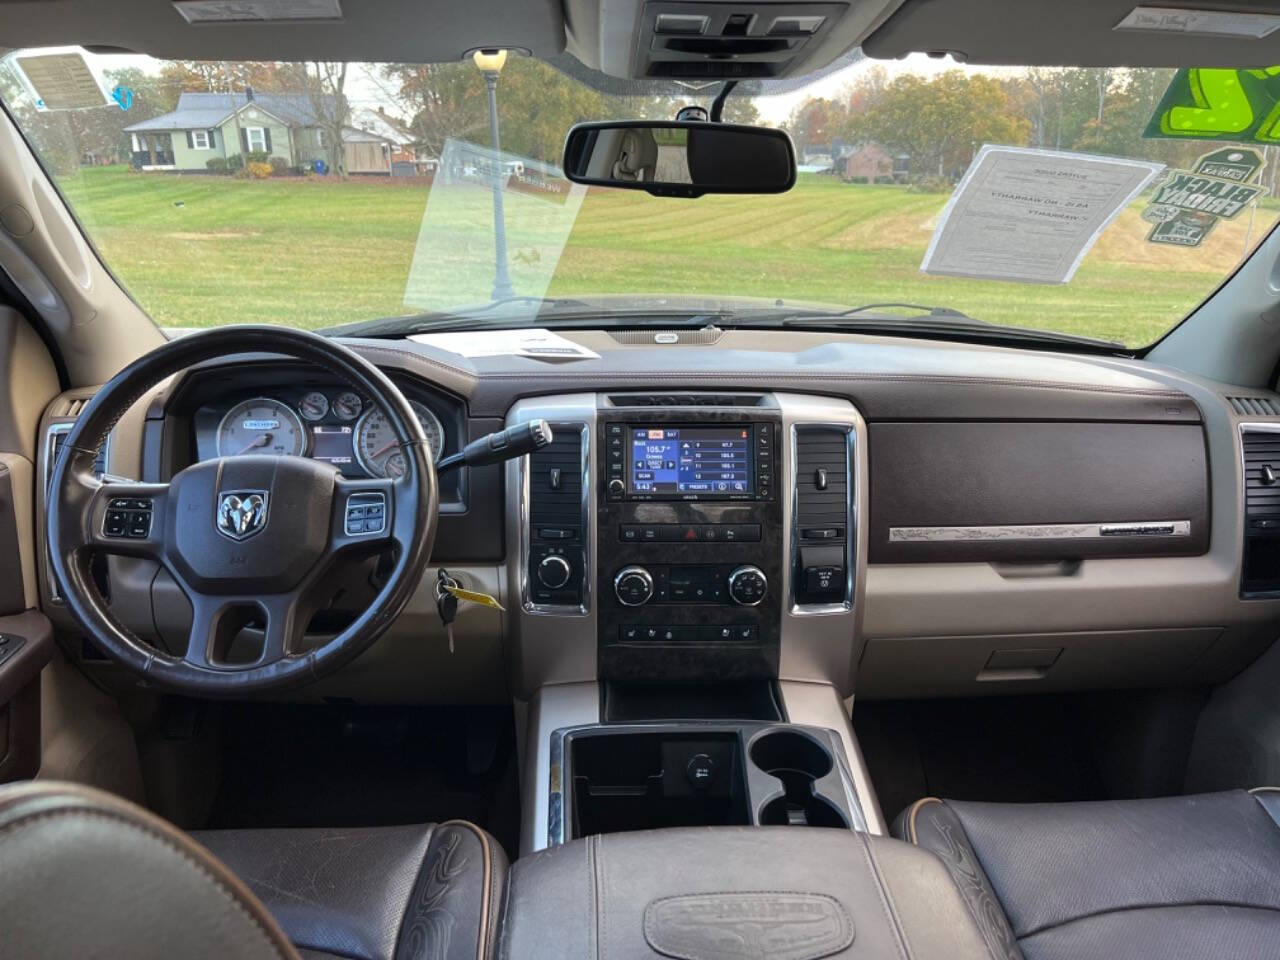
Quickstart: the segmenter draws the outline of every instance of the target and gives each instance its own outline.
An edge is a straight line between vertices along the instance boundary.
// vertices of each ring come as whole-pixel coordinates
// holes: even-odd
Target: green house
[[[242,93],[182,93],[174,111],[127,127],[133,165],[140,170],[208,172],[211,159],[225,159],[260,151],[283,160],[289,168],[309,167],[317,160],[332,164],[328,140],[338,100],[332,97],[315,98],[306,94],[259,93],[249,90]],[[343,126],[344,157],[357,160],[356,169],[348,162],[348,172],[389,173],[391,146],[389,142],[380,149],[367,149],[370,133]],[[347,150],[349,138],[364,145],[360,150]]]

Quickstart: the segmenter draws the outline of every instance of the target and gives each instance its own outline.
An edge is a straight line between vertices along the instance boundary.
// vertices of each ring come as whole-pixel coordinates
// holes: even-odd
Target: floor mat
[[[1090,726],[1084,701],[1070,695],[922,701],[858,702],[853,712],[854,726],[884,813],[890,819],[920,797],[1009,802],[1050,802],[1104,799],[1106,794],[1090,738],[1083,733]]]
[[[236,704],[225,707],[220,724],[221,781],[207,827],[213,828],[391,825],[467,819],[488,830],[511,852],[518,851],[518,794],[513,716],[509,708],[423,708]]]

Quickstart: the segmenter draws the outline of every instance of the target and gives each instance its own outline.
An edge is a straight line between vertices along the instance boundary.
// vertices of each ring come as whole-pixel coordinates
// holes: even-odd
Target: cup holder
[[[781,782],[784,793],[766,803],[759,812],[760,825],[802,825],[826,827],[849,828],[845,814],[836,806],[818,793],[815,785],[833,771],[834,763],[831,754],[824,746],[807,734],[788,730],[775,730],[759,736],[750,744],[749,755],[754,765]]]

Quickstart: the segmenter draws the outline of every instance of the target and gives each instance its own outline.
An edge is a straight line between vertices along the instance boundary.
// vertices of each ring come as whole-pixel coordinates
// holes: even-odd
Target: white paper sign
[[[104,106],[109,102],[81,54],[77,52],[17,57],[17,64],[36,96],[37,108],[44,110],[84,109]]]
[[[409,339],[467,357],[504,356],[522,356],[545,360],[572,360],[598,358],[598,353],[545,329],[504,330],[431,333],[410,335]]]
[[[1073,153],[984,145],[974,159],[942,213],[920,269],[925,273],[1026,282],[1063,283],[1069,281],[1098,236],[1162,168],[1164,164]]]
[[[1256,13],[1190,9],[1153,6],[1137,6],[1115,26],[1113,30],[1151,31],[1206,35],[1263,38],[1280,28],[1280,15],[1269,13]]]

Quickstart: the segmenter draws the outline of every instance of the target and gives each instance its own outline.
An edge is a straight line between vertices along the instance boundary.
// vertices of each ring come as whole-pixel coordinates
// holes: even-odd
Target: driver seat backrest
[[[432,825],[338,829],[222,830],[200,834],[200,842],[145,810],[110,794],[72,783],[33,782],[0,787],[0,956],[7,960],[96,957],[167,960],[305,960],[333,957],[357,960],[482,960],[492,954],[508,863],[498,842],[470,823],[453,821]]]
[[[0,952],[7,958],[127,957],[136,960],[180,957],[191,960],[235,957],[247,960],[298,960],[299,954],[269,912],[234,874],[191,838],[159,818],[111,794],[74,784],[33,782],[0,788]]]

